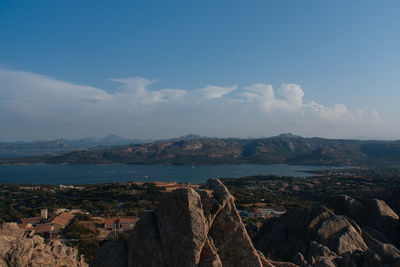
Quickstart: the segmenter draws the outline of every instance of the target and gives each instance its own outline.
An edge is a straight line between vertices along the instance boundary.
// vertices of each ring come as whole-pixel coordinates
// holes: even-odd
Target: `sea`
[[[236,178],[254,175],[268,175],[291,176],[307,178],[313,174],[308,171],[339,168],[332,166],[288,165],[283,164],[261,165],[217,165],[195,166],[163,166],[141,165],[119,164],[108,165],[76,164],[59,165],[53,164],[29,164],[27,165],[0,165],[0,183],[35,184],[91,184],[117,182],[121,183],[130,182],[152,182],[156,181],[188,183],[196,184],[205,182],[209,178]]]

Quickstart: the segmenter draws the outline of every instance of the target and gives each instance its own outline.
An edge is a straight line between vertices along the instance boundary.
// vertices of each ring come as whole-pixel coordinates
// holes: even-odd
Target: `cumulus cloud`
[[[293,113],[300,114],[309,118],[312,117],[331,122],[346,121],[359,122],[363,122],[367,119],[371,119],[375,122],[382,122],[377,111],[376,110],[368,114],[361,109],[357,109],[353,111],[348,109],[344,104],[336,104],[330,107],[318,103],[314,101],[307,103],[303,103],[304,92],[300,85],[294,84],[283,84],[277,91],[277,96],[271,85],[259,84],[255,84],[244,88],[244,92],[241,95],[245,97],[247,100],[258,104],[261,109],[270,114],[276,112]]]
[[[220,98],[224,96],[237,89],[237,86],[223,87],[211,85],[210,85],[201,89],[193,91],[192,94],[193,96],[197,97],[197,100],[205,100],[209,99]]]
[[[59,136],[63,136],[62,132],[79,131],[83,135],[88,135],[90,131],[116,132],[130,136],[137,133],[142,137],[154,137],[154,132],[165,131],[165,135],[178,135],[189,131],[211,135],[225,135],[229,136],[248,135],[264,135],[274,127],[278,131],[295,131],[299,133],[315,130],[315,135],[321,135],[321,126],[325,125],[346,128],[346,134],[355,133],[363,125],[373,126],[383,123],[376,109],[370,112],[359,109],[352,110],[342,104],[327,106],[315,101],[304,102],[304,90],[298,84],[283,84],[276,90],[270,84],[254,84],[240,88],[236,85],[226,86],[209,85],[196,89],[173,89],[169,88],[149,89],[155,85],[157,81],[139,77],[115,78],[110,80],[116,83],[116,89],[111,92],[87,85],[80,85],[62,81],[49,77],[28,72],[0,69],[0,115],[0,126],[7,129],[9,135],[13,135],[17,129],[26,129],[26,135],[32,134],[31,126],[42,122],[43,130],[35,129],[38,136],[51,128]],[[10,127],[9,118],[14,118],[15,130]]]

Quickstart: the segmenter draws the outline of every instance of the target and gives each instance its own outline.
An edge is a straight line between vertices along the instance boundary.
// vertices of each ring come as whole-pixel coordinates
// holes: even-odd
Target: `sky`
[[[170,1],[40,0],[1,0],[0,5],[0,141],[41,140],[95,136],[101,137],[112,134],[141,139],[160,139],[180,136],[191,133],[207,136],[228,137],[263,137],[289,132],[308,137],[380,139],[400,139],[400,104],[400,0],[384,0],[325,1],[317,0],[258,0],[250,1],[234,0]]]

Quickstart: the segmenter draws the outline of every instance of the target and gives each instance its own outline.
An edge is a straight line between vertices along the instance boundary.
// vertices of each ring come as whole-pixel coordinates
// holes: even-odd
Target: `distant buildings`
[[[199,185],[193,184],[180,184],[176,182],[152,182],[155,186],[167,192],[170,192],[180,188],[191,188],[195,189],[199,187]],[[133,184],[142,185],[145,183],[141,182],[136,182]]]
[[[260,212],[261,212],[263,217],[267,217],[280,216],[284,214],[286,212],[284,211],[279,211],[275,210],[272,208],[258,208]]]
[[[108,218],[110,219],[106,219],[104,223],[104,228],[107,229],[111,230],[112,229],[119,229],[124,230],[133,229],[133,228],[138,220],[140,219],[138,218]]]
[[[22,186],[18,188],[21,190],[26,190],[30,191],[39,190],[42,188],[39,186]]]
[[[23,218],[21,219],[21,223],[24,224],[31,224],[33,226],[40,223],[43,219],[42,217],[38,216],[39,217],[35,217]]]
[[[251,207],[248,209],[247,210],[249,217],[258,218],[263,218],[263,214],[258,208],[254,207]]]
[[[25,225],[29,224],[33,226],[38,224],[42,222],[43,220],[47,220],[47,209],[42,209],[41,212],[41,216],[36,217],[22,218],[21,221],[22,224]]]
[[[46,219],[48,218],[48,210],[46,209],[41,209],[41,218]]]
[[[38,225],[33,228],[36,233],[50,233],[54,232],[55,228],[53,225],[48,224],[44,224],[42,225]]]
[[[21,219],[20,227],[24,229],[28,229],[32,228],[35,232],[40,233],[51,233],[49,234],[61,232],[71,221],[75,216],[74,214],[65,211],[61,213],[55,217],[48,219],[48,209],[41,209],[41,216],[36,217],[24,218]]]
[[[58,186],[60,190],[66,190],[70,189],[79,190],[83,190],[86,188],[81,186],[67,185],[62,185],[62,184]]]
[[[258,207],[252,206],[250,207],[249,207],[244,210],[240,210],[238,211],[240,216],[242,217],[257,218],[262,218],[277,217],[282,215],[286,212],[284,211],[278,211],[272,208],[262,207]]]
[[[64,229],[71,221],[75,216],[74,214],[66,212],[64,212],[54,218],[50,223],[50,225],[53,225],[56,231]]]

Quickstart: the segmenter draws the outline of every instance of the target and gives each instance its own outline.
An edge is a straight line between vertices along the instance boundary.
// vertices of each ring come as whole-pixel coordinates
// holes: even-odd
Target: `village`
[[[41,208],[39,216],[21,218],[18,222],[20,228],[27,230],[32,230],[36,233],[41,235],[49,239],[57,239],[65,241],[78,241],[75,239],[67,239],[65,234],[67,233],[69,225],[74,222],[85,228],[89,229],[95,234],[95,238],[100,241],[106,240],[118,237],[121,233],[128,232],[133,229],[136,223],[139,219],[139,216],[100,216],[91,213],[78,207],[74,208],[64,208],[58,207],[50,214],[48,208]],[[258,203],[251,205],[242,205],[242,209],[239,209],[239,214],[243,219],[247,218],[263,219],[282,215],[286,211],[280,211],[273,208],[269,207],[264,203]],[[181,184],[174,182],[154,182],[153,184],[160,192],[167,193],[180,188],[198,188],[200,185],[185,184]],[[59,185],[51,190],[55,193],[58,191],[84,191],[88,188],[84,186],[64,185]],[[41,186],[20,186],[19,189],[27,191],[34,191],[41,190]],[[113,209],[121,209],[125,203],[118,202]],[[134,182],[135,187],[142,187],[146,184],[142,182]],[[133,192],[138,189],[132,189]]]
[[[196,189],[201,185],[188,183],[184,184],[173,182],[130,182],[126,183],[114,183],[82,185],[28,185],[4,184],[0,185],[0,218],[6,222],[16,222],[22,229],[36,233],[49,240],[58,240],[75,247],[89,259],[94,256],[96,250],[103,242],[117,238],[127,238],[142,214],[157,207],[163,195],[181,188],[189,188]],[[241,203],[241,198],[235,201],[241,217],[246,227],[260,226],[260,222],[270,217],[280,216],[284,211],[261,201],[246,202]]]

